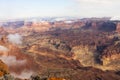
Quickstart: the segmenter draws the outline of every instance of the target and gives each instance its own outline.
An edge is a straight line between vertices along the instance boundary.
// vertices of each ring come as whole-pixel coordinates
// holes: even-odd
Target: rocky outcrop
[[[2,63],[4,62],[0,60],[0,76],[5,76],[3,75],[9,74],[8,66],[4,63]]]
[[[96,62],[96,60],[95,60],[97,56],[96,49],[96,47],[94,46],[90,46],[84,45],[86,46],[82,45],[78,45],[80,46],[76,46],[72,48],[72,51],[74,54],[73,58],[76,60],[79,60],[82,65],[87,66],[94,66]]]
[[[104,58],[107,57],[105,58],[110,57],[112,59],[114,59],[118,57],[119,56],[114,57],[113,55],[119,55],[120,53],[119,46],[120,44],[119,43],[115,45],[112,45],[108,47],[104,50],[102,54],[104,55],[102,55]]]
[[[15,80],[15,78],[11,75],[10,74],[9,69],[8,71],[8,66],[4,63],[2,63],[4,62],[0,60],[0,80]]]
[[[15,77],[9,74],[5,75],[4,76],[0,78],[0,80],[17,80],[14,78]]]
[[[114,22],[110,21],[90,21],[85,23],[87,24],[82,28],[84,29],[88,29],[100,31],[104,31],[109,32],[117,30],[116,29],[116,24]]]
[[[36,44],[36,48],[35,45],[31,46],[31,49],[35,48],[34,49],[35,50],[40,50],[38,49],[42,47],[43,48],[47,48],[52,50],[55,51],[66,53],[70,52],[71,50],[70,46],[68,45],[64,42],[58,39],[43,39],[39,40],[39,45],[37,46]]]
[[[111,66],[115,69],[120,69],[119,65],[120,66],[119,60],[120,62],[120,41],[119,40],[117,41],[113,41],[115,42],[104,49],[101,56],[100,57],[103,64],[103,65],[111,67],[109,66]]]
[[[34,80],[116,80],[114,79],[119,80],[120,78],[120,76],[114,73],[109,71],[107,72],[105,72],[101,70],[95,68],[89,67],[79,67],[75,69],[64,69],[66,70],[62,69],[54,69],[50,71],[51,70],[47,70],[46,73],[44,73],[36,75],[31,76],[31,79]]]

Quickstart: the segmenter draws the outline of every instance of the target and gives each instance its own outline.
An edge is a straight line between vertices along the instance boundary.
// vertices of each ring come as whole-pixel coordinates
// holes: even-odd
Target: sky
[[[59,17],[64,16],[81,17],[109,17],[120,16],[120,9],[119,11],[120,5],[120,0],[0,0],[0,19],[7,19],[18,18],[22,18],[39,17]]]

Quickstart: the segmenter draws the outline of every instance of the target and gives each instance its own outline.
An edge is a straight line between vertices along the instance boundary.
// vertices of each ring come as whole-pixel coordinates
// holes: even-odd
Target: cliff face
[[[110,45],[106,48],[104,50],[101,56],[101,59],[103,63],[103,65],[107,65],[112,66],[115,68],[118,68],[119,70],[120,66],[119,68],[120,64],[120,63],[118,63],[120,60],[120,42],[119,41],[115,41],[114,43]]]
[[[8,66],[2,61],[0,59],[0,80],[15,80],[15,78],[11,75],[10,74],[9,69],[8,71]]]
[[[105,32],[116,31],[116,30],[119,31],[119,22],[117,22],[106,20],[80,20],[74,21],[74,20],[70,22],[66,21],[53,21],[55,22],[44,21],[36,22],[32,21],[28,22],[30,21],[26,22],[22,21],[10,22],[3,23],[1,26],[5,28],[5,31],[9,33],[13,33],[17,32],[21,33],[25,31],[28,32],[32,31],[37,32],[43,32],[47,31],[56,30],[63,29],[61,30],[68,29],[81,29],[90,30],[105,31]]]
[[[90,21],[92,22],[87,22],[85,26],[82,28],[88,29],[102,31],[107,31],[105,32],[115,31],[116,29],[116,24],[114,22],[110,21]]]
[[[8,66],[4,63],[2,63],[4,62],[0,60],[0,77],[5,76],[3,75],[9,74]]]
[[[74,54],[73,58],[76,60],[79,60],[82,65],[87,66],[94,66],[96,62],[95,60],[96,56],[97,55],[95,51],[96,51],[95,46],[89,46],[85,45],[87,46],[81,45],[77,46],[76,46],[72,48],[72,51]]]

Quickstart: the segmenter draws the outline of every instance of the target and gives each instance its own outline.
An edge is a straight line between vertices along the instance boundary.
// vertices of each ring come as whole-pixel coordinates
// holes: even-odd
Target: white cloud
[[[20,73],[22,74],[17,74],[12,72],[11,74],[16,78],[24,79],[28,79],[35,73],[32,71],[24,71],[22,72]]]
[[[10,42],[14,44],[22,44],[22,36],[17,33],[15,34],[9,34],[7,37],[9,42]]]
[[[114,16],[116,17],[112,17],[111,20],[120,20],[120,17],[118,16]]]
[[[9,66],[22,65],[23,65],[28,61],[24,60],[17,60],[15,56],[6,56],[2,55],[4,56],[0,56],[0,59]]]
[[[8,48],[4,46],[0,45],[0,51],[5,52],[9,51],[8,50]]]
[[[81,3],[92,3],[105,4],[113,4],[119,2],[120,2],[119,0],[73,0]]]
[[[76,8],[76,13],[78,16],[82,16],[85,17],[83,16],[88,17],[99,17],[114,16],[120,16],[119,12],[120,14],[120,12],[118,8],[120,7],[120,0],[71,0],[75,2],[76,6],[73,7]]]

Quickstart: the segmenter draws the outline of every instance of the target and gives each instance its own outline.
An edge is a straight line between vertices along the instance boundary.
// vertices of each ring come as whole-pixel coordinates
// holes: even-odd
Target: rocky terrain
[[[119,21],[110,21],[110,19],[108,18],[84,18],[85,19],[80,19],[66,20],[54,21],[54,18],[52,22],[52,18],[51,20],[35,21],[26,21],[22,20],[14,21],[1,22],[0,25],[0,26],[5,28],[5,31],[13,33],[17,32],[21,33],[20,32],[22,33],[23,31],[28,32],[34,31],[35,32],[41,32],[54,30],[65,29],[74,29],[79,28],[91,30],[105,31],[109,32],[110,31],[119,31]],[[10,30],[7,30],[8,29]]]
[[[0,60],[0,80],[14,80],[14,77],[10,75],[10,73],[8,67],[5,63],[2,63],[4,62]]]
[[[0,24],[1,25],[0,30],[0,58],[7,66],[7,71],[9,68],[9,73],[17,80],[23,79],[42,80],[120,80],[120,49],[119,51],[120,45],[119,23],[119,21],[111,21],[108,19],[90,18],[92,19],[86,19],[69,20],[57,21],[45,21],[37,22],[27,21],[22,21],[4,22]],[[3,72],[1,72],[1,76],[4,76]]]
[[[110,71],[105,72],[101,70],[90,67],[79,67],[75,69],[69,69],[71,70],[67,69],[64,70],[63,68],[62,70],[60,69],[57,70],[57,69],[48,70],[48,71],[42,74],[36,75],[31,76],[32,79],[35,80],[119,80],[120,78],[120,76],[115,74],[114,72],[108,72]]]

